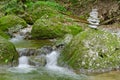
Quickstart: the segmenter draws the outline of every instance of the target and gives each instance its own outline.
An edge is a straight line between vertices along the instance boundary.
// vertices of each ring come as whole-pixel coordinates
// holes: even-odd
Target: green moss
[[[41,6],[37,7],[33,7],[33,11],[32,9],[30,12],[32,11],[32,13],[30,13],[32,20],[32,22],[35,22],[36,20],[41,18],[42,16],[47,15],[50,17],[52,17],[60,13],[57,12],[57,11],[49,7],[45,6]]]
[[[11,37],[7,35],[7,34],[0,30],[0,36],[4,37],[5,39],[9,39]]]
[[[21,1],[15,0],[11,0],[9,1],[5,1],[5,4],[4,2],[3,6],[1,10],[6,14],[20,14],[24,12],[23,6],[25,5],[20,2]]]
[[[63,15],[55,15],[57,16],[50,18],[52,17],[48,17],[47,15],[45,16],[44,16],[40,19],[37,20],[33,26],[32,33],[32,38],[37,39],[42,39],[49,38],[47,39],[52,38],[63,37],[64,35],[69,33],[70,34],[76,35],[78,33],[82,31],[82,28],[81,27],[76,24],[78,23],[72,22],[74,21],[70,18]]]
[[[54,2],[44,1],[38,1],[34,3],[31,3],[27,4],[27,12],[29,12],[25,15],[24,16],[23,18],[28,22],[26,23],[33,24],[38,18],[39,20],[42,16],[47,15],[50,17],[54,17],[55,15],[60,14],[59,11],[66,11],[65,8],[58,4]]]
[[[102,69],[115,68],[120,65],[120,61],[119,63],[120,57],[120,45],[119,47],[120,43],[119,38],[115,35],[113,35],[110,33],[99,30],[96,30],[90,29],[80,33],[74,37],[70,44],[66,46],[61,55],[60,59],[60,63],[66,62],[64,63],[67,64],[71,67],[75,69],[81,69],[79,68],[88,69]]]
[[[13,44],[9,42],[5,39],[0,36],[0,64],[4,64],[11,63],[14,61],[17,61],[18,57],[18,54]]]
[[[25,21],[17,16],[13,15],[9,15],[5,16],[1,18],[0,19],[0,29],[3,31],[7,31],[9,29],[7,28],[16,27],[18,25],[22,25],[24,27],[28,26],[27,25]]]
[[[80,26],[76,25],[71,25],[73,26],[68,26],[70,30],[69,34],[70,33],[74,35],[76,35],[83,30],[82,29]]]
[[[45,1],[38,1],[33,5],[35,9],[37,6],[37,8],[41,6],[49,7],[56,10],[61,11],[66,11],[66,9],[62,6],[55,2]]]

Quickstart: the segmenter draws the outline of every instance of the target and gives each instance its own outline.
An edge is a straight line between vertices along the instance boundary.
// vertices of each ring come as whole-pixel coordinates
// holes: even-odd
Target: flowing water
[[[60,53],[57,51],[52,51],[51,53],[46,55],[46,57],[47,63],[45,67],[49,70],[53,71],[57,71],[55,72],[68,75],[72,75],[77,76],[77,74],[76,74],[72,71],[69,69],[62,67],[58,66],[57,64],[57,60],[59,56]]]
[[[85,80],[88,78],[85,75],[81,74],[80,75],[76,74],[70,70],[66,68],[61,67],[57,65],[57,60],[59,56],[60,53],[57,51],[53,51],[47,54],[46,56],[47,64],[44,66],[37,67],[29,64],[29,56],[23,56],[28,52],[26,51],[32,48],[36,48],[36,49],[41,47],[45,45],[50,45],[53,43],[49,40],[25,40],[26,36],[27,33],[31,31],[31,27],[29,25],[27,28],[23,29],[18,32],[13,34],[14,37],[10,40],[15,46],[20,56],[19,59],[19,63],[18,65],[13,67],[5,66],[6,67],[2,66],[0,68],[0,80]],[[24,55],[22,55],[23,53]]]
[[[22,29],[21,28],[18,32],[10,34],[14,37],[9,40],[14,43],[15,43],[25,39],[25,38],[29,37],[29,33],[31,32],[32,28],[32,26],[28,25],[26,28]]]
[[[14,67],[9,67],[11,68],[5,67],[0,67],[0,80],[87,80],[87,77],[86,76],[81,74],[81,75],[76,74],[73,72],[69,70],[66,70],[65,68],[57,66],[57,61],[56,61],[59,55],[59,53],[55,51],[52,52],[47,55],[46,54],[47,62],[46,67],[37,67],[29,65],[28,57],[26,56],[22,56],[19,58],[19,62],[18,66]]]
[[[26,56],[21,56],[19,59],[19,63],[17,67],[12,67],[8,69],[8,71],[16,73],[28,73],[33,71],[36,70],[34,66],[29,65],[28,57]]]
[[[34,66],[29,64],[29,57],[27,56],[22,55],[19,59],[19,63],[18,65],[13,67],[2,65],[0,65],[0,80],[120,80],[119,73],[120,75],[120,71],[114,71],[103,73],[89,74],[83,75],[85,74],[77,74],[71,70],[67,68],[59,66],[58,67],[57,60],[58,59],[60,52],[55,50],[47,54],[46,55],[46,62],[47,62],[45,66],[43,68],[42,66],[38,67]],[[19,53],[22,54],[19,52],[26,52],[23,50],[34,48],[39,48],[45,45],[50,45],[53,43],[49,40],[25,40],[27,34],[31,32],[32,27],[28,26],[27,28],[23,29],[18,32],[13,34],[14,37],[10,40],[16,47]],[[90,14],[90,18],[87,20],[92,24],[88,26],[96,29],[98,24],[99,26],[99,21],[97,17],[98,13],[97,14],[96,9],[94,9]],[[90,21],[89,20],[93,19]]]
[[[49,40],[30,40],[26,38],[30,38],[30,34],[32,29],[32,26],[28,25],[29,26],[23,29],[20,29],[18,32],[14,33],[12,33],[12,37],[13,36],[10,40],[10,42],[11,42],[18,48],[39,48],[45,45],[50,45],[53,43]]]

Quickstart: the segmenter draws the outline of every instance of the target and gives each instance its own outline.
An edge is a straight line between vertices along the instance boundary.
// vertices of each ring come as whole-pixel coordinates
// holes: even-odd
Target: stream
[[[59,56],[60,53],[59,52],[54,50],[51,52],[45,55],[46,56],[46,60],[47,62],[45,66],[36,66],[29,64],[29,56],[24,56],[24,53],[28,52],[26,51],[24,50],[34,49],[38,49],[42,47],[48,45],[46,46],[51,46],[53,44],[52,40],[34,40],[24,39],[26,38],[25,36],[29,33],[27,32],[31,32],[31,27],[27,26],[29,27],[22,29],[18,32],[13,34],[13,38],[10,39],[10,40],[15,46],[20,56],[18,60],[19,60],[18,65],[16,66],[11,67],[9,66],[1,65],[0,68],[0,80],[87,80],[87,76],[82,74],[77,74],[67,68],[61,67],[57,65],[57,60]],[[31,51],[27,51],[29,52]]]
[[[94,73],[84,74],[78,74],[71,70],[67,68],[63,67],[57,65],[57,60],[59,56],[60,52],[55,50],[53,50],[53,51],[45,55],[46,59],[46,65],[44,66],[34,66],[29,64],[29,57],[27,56],[20,56],[19,59],[19,63],[18,65],[13,67],[2,65],[0,65],[0,80],[120,80],[120,75],[119,77],[120,71],[112,71],[104,73],[100,73],[92,74]],[[14,37],[10,40],[15,46],[17,50],[21,50],[19,49],[25,50],[22,48],[29,49],[35,49],[43,47],[45,45],[52,45],[53,42],[50,40],[33,40],[25,39],[26,37],[24,36],[28,35],[28,32],[31,32],[31,28],[33,27],[28,26],[27,28],[23,29],[22,29],[18,32],[13,34]],[[99,21],[95,23],[94,22],[95,26],[91,23],[90,27],[95,28],[97,28],[96,24],[97,26],[99,22]],[[89,18],[90,20],[92,19],[90,18]],[[96,16],[95,18],[97,18]]]
[[[57,66],[56,67],[56,62],[55,60],[56,58],[53,59],[52,57],[53,61],[48,63],[45,67],[35,67],[29,68],[27,67],[23,69],[12,68],[7,66],[0,66],[0,80],[119,80],[120,78],[119,73],[120,75],[120,71],[113,71],[104,73],[90,74],[85,75],[83,74],[76,74],[73,72],[72,72],[69,70],[68,69]],[[49,60],[50,56],[53,57],[55,55],[57,54],[54,51],[53,54],[48,54],[47,57],[49,62],[50,58]],[[36,45],[36,43],[32,43],[30,44]],[[21,44],[20,47],[22,47]],[[28,44],[27,47],[29,46]],[[11,69],[12,71],[9,70]],[[65,74],[64,72],[65,70]],[[37,44],[38,46],[38,43]],[[34,47],[35,49],[35,46]],[[57,56],[58,58],[58,55]],[[52,63],[53,62],[55,63]]]

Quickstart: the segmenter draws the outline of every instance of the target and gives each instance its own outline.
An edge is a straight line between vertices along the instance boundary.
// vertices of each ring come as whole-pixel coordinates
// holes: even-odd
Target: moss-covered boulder
[[[33,26],[32,32],[31,35],[32,33],[32,38],[37,39],[48,39],[53,38],[62,37],[66,34],[68,33],[71,34],[75,35],[80,32],[82,31],[82,29],[78,24],[73,21],[74,20],[70,18],[63,15],[55,15],[57,16],[50,18],[52,17],[48,18],[50,17],[46,15],[42,17],[35,22]]]
[[[27,23],[32,24],[38,19],[42,17],[44,15],[49,15],[47,16],[52,17],[60,13],[57,11],[66,11],[66,9],[60,5],[54,2],[44,1],[38,1],[34,3],[30,3],[26,4],[28,12],[27,10],[27,14],[26,12],[22,17],[26,20]]]
[[[93,70],[104,69],[109,69],[118,68],[120,65],[120,40],[117,36],[107,32],[99,30],[89,29],[87,30],[82,32],[75,36],[71,42],[66,46],[61,54],[59,61],[62,65],[66,64],[73,68],[74,69],[80,69],[78,70],[83,69]]]
[[[13,44],[7,41],[7,40],[0,36],[0,64],[6,64],[14,62],[17,62],[18,56],[18,54]]]
[[[6,16],[5,16],[1,18],[0,19],[0,29],[3,31],[7,31],[9,28],[18,26],[19,25],[23,26],[21,27],[26,27],[27,25],[25,21],[19,17],[14,15],[8,15]]]

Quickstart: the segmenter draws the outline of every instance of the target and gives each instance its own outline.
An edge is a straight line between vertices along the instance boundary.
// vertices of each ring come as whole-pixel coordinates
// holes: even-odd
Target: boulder
[[[83,30],[82,29],[76,22],[75,23],[73,19],[68,17],[64,15],[59,15],[59,14],[53,17],[50,17],[46,15],[43,16],[34,23],[31,34],[33,39],[50,39],[60,37],[62,37],[66,34],[71,34],[75,35]]]
[[[107,32],[100,30],[88,29],[84,31],[75,36],[70,43],[66,46],[65,47],[61,54],[60,58],[59,59],[59,63],[62,65],[66,65],[66,64],[72,68],[78,70],[83,69],[92,70],[107,69],[111,70],[115,68],[119,68],[120,64],[120,39],[115,35],[108,32]]]
[[[44,1],[37,1],[34,3],[30,3],[29,5],[25,5],[27,6],[27,10],[28,10],[26,13],[21,16],[21,17],[25,19],[27,23],[32,24],[38,19],[42,17],[44,15],[48,15],[49,17],[53,17],[55,15],[59,14],[58,10],[59,11],[65,11],[66,9],[60,5],[54,2]]]
[[[19,53],[19,56],[33,56],[37,55],[36,52],[37,54],[37,49],[27,48],[17,48],[17,52]]]
[[[53,47],[52,46],[48,46],[46,45],[38,49],[37,50],[36,54],[39,55],[46,55],[52,52],[53,51]]]
[[[46,56],[45,55],[41,55],[39,56],[30,56],[29,59],[31,65],[38,66],[45,66],[46,62]]]
[[[0,64],[6,64],[10,63],[17,62],[18,58],[18,54],[15,48],[15,46],[11,43],[7,41],[7,40],[0,36]]]
[[[14,30],[16,26],[22,26],[22,28],[27,26],[26,22],[21,18],[17,16],[13,15],[9,15],[5,16],[1,18],[0,19],[0,29],[3,31],[9,31],[7,30],[14,27]]]

